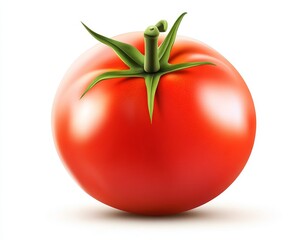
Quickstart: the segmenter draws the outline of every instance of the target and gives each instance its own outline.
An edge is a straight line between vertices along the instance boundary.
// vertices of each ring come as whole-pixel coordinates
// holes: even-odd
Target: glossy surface
[[[68,169],[85,191],[93,197],[106,204],[119,209],[140,214],[157,215],[178,213],[194,208],[211,200],[225,190],[237,177],[247,162],[253,146],[256,127],[256,120],[253,100],[245,83],[239,74],[229,62],[214,50],[192,39],[177,38],[171,53],[170,63],[178,63],[196,61],[209,61],[217,66],[207,65],[196,67],[165,75],[161,79],[156,93],[153,120],[151,125],[148,111],[144,79],[138,78],[106,80],[98,84],[80,100],[80,96],[93,78],[105,71],[116,69],[127,69],[112,50],[99,44],[81,56],[71,67],[64,78],[59,88],[54,102],[52,120],[54,137],[58,153]],[[122,41],[135,45],[143,54],[143,33],[131,33],[116,38]]]

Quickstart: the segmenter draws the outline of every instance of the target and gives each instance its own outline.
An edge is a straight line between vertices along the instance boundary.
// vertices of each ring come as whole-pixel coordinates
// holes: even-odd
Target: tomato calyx
[[[167,29],[167,22],[164,20],[159,21],[156,25],[149,26],[144,32],[145,52],[145,56],[134,46],[106,37],[95,32],[89,28],[83,23],[82,24],[93,37],[102,43],[112,48],[119,57],[130,69],[124,70],[115,70],[106,72],[96,77],[87,87],[80,98],[84,97],[84,95],[98,83],[104,80],[116,78],[125,78],[140,77],[144,78],[147,92],[147,103],[151,123],[152,122],[155,94],[161,77],[165,74],[197,66],[206,65],[215,65],[210,62],[190,62],[175,64],[170,64],[169,61],[171,50],[175,41],[177,32],[180,24],[186,12],[183,12],[178,18],[160,46],[158,46],[158,39],[160,32],[165,32]]]

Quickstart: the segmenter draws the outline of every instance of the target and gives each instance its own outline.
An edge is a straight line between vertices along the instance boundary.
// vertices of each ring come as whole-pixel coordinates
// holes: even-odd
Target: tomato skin
[[[178,63],[196,61],[207,61],[216,64],[195,67],[168,74],[162,76],[156,93],[152,124],[150,120],[147,105],[146,87],[143,78],[126,78],[106,80],[98,84],[80,100],[80,97],[87,86],[95,77],[106,71],[114,69],[127,69],[126,65],[106,46],[98,45],[82,55],[71,67],[65,76],[58,90],[53,107],[52,119],[54,140],[59,154],[67,168],[86,192],[101,202],[118,209],[139,214],[154,215],[174,214],[197,207],[211,200],[225,190],[237,177],[245,166],[253,146],[256,128],[256,117],[252,97],[243,79],[235,69],[224,57],[204,44],[188,38],[177,38],[171,52],[170,63]],[[119,36],[115,39],[134,45],[143,53],[144,47],[143,33],[138,32]]]

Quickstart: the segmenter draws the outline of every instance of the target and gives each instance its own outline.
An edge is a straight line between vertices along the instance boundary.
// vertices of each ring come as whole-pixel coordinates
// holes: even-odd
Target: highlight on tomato
[[[176,21],[167,35],[163,34],[167,29],[167,23],[164,19],[154,25],[148,26],[144,32],[135,32],[123,34],[111,39],[97,33],[83,24],[87,31],[100,43],[87,51],[76,60],[67,72],[58,89],[52,109],[52,127],[54,141],[59,155],[66,167],[82,188],[95,199],[114,208],[137,214],[150,215],[162,215],[175,214],[195,208],[213,199],[230,186],[243,169],[252,151],[256,129],[256,117],[253,99],[247,86],[239,73],[225,58],[212,48],[194,39],[177,36],[177,31],[185,13],[182,13]]]

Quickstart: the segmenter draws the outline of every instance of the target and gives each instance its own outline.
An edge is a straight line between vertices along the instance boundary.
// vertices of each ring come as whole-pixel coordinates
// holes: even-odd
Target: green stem
[[[160,20],[155,26],[158,28],[159,32],[165,32],[167,30],[168,26],[168,24],[166,20]]]
[[[160,70],[160,65],[158,55],[158,40],[159,32],[158,27],[154,26],[150,26],[145,30],[144,34],[145,46],[144,66],[144,71],[148,73],[154,73]]]
[[[154,103],[158,84],[162,76],[169,73],[179,71],[184,69],[206,65],[214,65],[213,63],[207,62],[186,62],[174,64],[170,64],[169,61],[171,51],[176,38],[177,31],[183,18],[186,13],[182,13],[176,21],[167,35],[159,47],[158,46],[158,39],[160,32],[165,32],[167,29],[167,23],[165,20],[161,20],[156,24],[147,28],[144,33],[145,51],[145,56],[135,47],[126,43],[120,42],[116,40],[108,38],[93,31],[83,24],[90,34],[99,41],[112,48],[120,58],[130,69],[124,70],[116,70],[103,73],[95,78],[87,87],[81,96],[81,98],[92,88],[98,83],[102,81],[114,78],[123,78],[140,77],[144,78],[147,92],[147,104],[151,123],[154,110]]]

